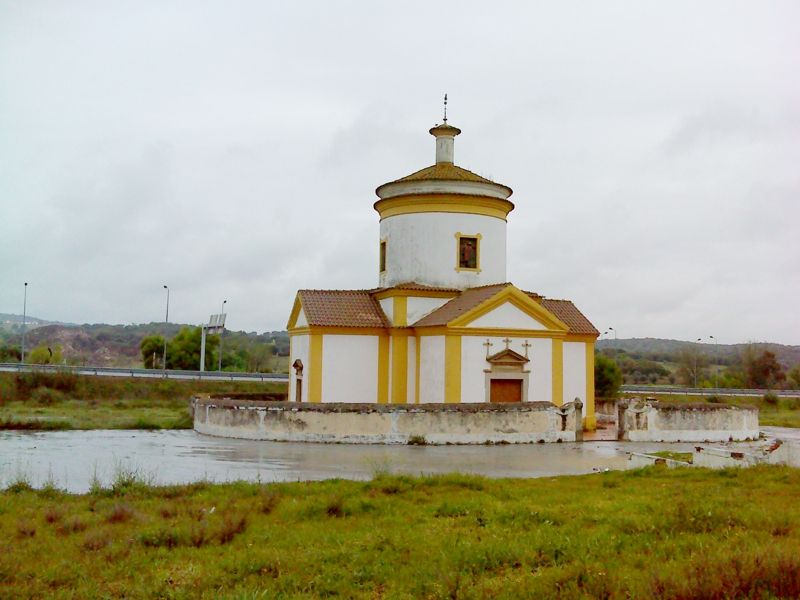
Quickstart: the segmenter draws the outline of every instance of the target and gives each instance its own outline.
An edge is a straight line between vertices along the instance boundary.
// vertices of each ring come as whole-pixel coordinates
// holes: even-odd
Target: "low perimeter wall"
[[[632,399],[618,401],[618,439],[630,441],[665,442],[703,442],[756,440],[759,436],[758,408],[746,406],[739,407],[722,404],[672,404],[649,400]]]
[[[280,402],[218,396],[197,396],[192,399],[194,428],[197,432],[215,436],[259,440],[346,443],[409,444],[461,444],[568,442],[582,440],[582,403],[578,400],[559,407],[545,401],[517,404],[440,404],[410,405],[348,404],[315,404]]]

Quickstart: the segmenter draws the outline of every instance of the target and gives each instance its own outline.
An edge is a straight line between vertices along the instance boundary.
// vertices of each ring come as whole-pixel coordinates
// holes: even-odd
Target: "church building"
[[[445,121],[429,130],[436,143],[436,164],[378,187],[374,207],[380,219],[378,287],[364,290],[299,290],[287,325],[291,342],[289,401],[320,403],[478,403],[547,401],[559,406],[578,397],[584,405],[585,428],[595,428],[594,391],[594,343],[600,333],[569,300],[557,300],[515,287],[506,277],[507,220],[514,207],[511,188],[454,165],[454,139],[461,131]]]

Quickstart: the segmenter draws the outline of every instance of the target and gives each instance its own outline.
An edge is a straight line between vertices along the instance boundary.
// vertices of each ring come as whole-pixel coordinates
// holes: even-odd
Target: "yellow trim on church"
[[[395,404],[403,404],[407,403],[408,359],[408,336],[404,335],[392,335],[391,340],[392,347],[391,352],[392,373],[391,380],[391,402]]]
[[[445,403],[461,403],[461,337],[456,335],[447,335],[445,338],[445,364],[444,399]]]
[[[308,401],[314,403],[320,403],[322,399],[323,346],[323,338],[321,334],[311,334],[309,340],[309,364]]]
[[[415,404],[420,404],[420,376],[421,354],[421,340],[419,336],[415,336],[415,358],[416,362],[415,369]]]
[[[481,215],[507,220],[507,215],[514,209],[514,205],[511,201],[495,198],[463,194],[418,194],[391,198],[375,202],[374,207],[379,214],[381,220],[393,216],[408,214],[436,212],[449,213],[457,213]]]
[[[448,323],[449,327],[467,326],[476,319],[491,312],[506,302],[510,303],[546,327],[548,334],[559,333],[564,335],[568,332],[569,328],[566,324],[536,301],[513,285],[508,285],[494,295]]]
[[[585,417],[584,422],[584,428],[590,430],[596,430],[595,393],[594,365],[595,361],[595,350],[594,341],[585,344],[586,358],[586,400],[584,410]]]
[[[560,407],[563,403],[563,340],[559,339],[552,339],[552,359],[551,363],[552,381],[552,403]]]
[[[393,299],[393,325],[396,327],[403,327],[407,326],[407,296],[395,296]]]

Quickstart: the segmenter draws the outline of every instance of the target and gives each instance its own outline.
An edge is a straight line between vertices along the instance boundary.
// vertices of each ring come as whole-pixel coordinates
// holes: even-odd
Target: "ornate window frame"
[[[455,232],[456,244],[456,257],[455,270],[459,272],[468,272],[481,273],[481,261],[480,263],[481,253],[480,249],[481,247],[482,233],[469,234],[460,232]],[[461,267],[461,242],[462,238],[471,238],[477,240],[476,247],[476,268]]]

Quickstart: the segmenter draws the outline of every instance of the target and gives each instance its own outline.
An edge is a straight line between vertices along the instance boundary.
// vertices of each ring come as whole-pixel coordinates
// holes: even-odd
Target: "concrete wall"
[[[423,406],[360,404],[302,404],[205,397],[192,398],[195,431],[203,434],[255,440],[362,443],[407,443],[413,438],[432,444],[535,443],[540,442],[575,441],[581,439],[582,412],[580,404],[569,403],[560,410],[548,403],[529,403],[517,405],[431,405]]]
[[[431,213],[404,214],[384,218],[380,224],[380,239],[386,241],[386,271],[380,275],[380,287],[387,287],[412,281],[428,285],[462,289],[506,281],[506,221],[497,217],[460,213]],[[458,232],[467,235],[481,235],[479,246],[480,271],[460,271],[456,269]]]
[[[618,402],[618,438],[622,440],[657,442],[697,442],[754,440],[759,438],[758,412],[756,408],[740,407],[718,404],[672,404],[650,401],[643,402],[635,400],[622,400]]]

